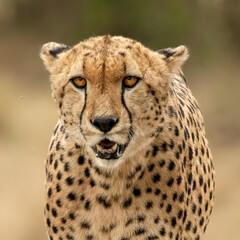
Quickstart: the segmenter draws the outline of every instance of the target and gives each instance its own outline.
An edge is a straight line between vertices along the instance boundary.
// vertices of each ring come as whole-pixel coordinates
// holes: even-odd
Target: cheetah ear
[[[44,64],[49,71],[50,71],[54,64],[55,60],[59,58],[62,53],[67,51],[72,48],[66,45],[53,42],[49,42],[49,43],[44,44],[41,49],[40,54],[41,59],[43,60]]]
[[[189,56],[188,49],[184,46],[180,46],[176,48],[168,48],[160,50],[158,52],[161,56],[163,60],[165,60],[167,65],[172,73],[173,72],[174,72],[181,68],[184,63],[188,58]]]

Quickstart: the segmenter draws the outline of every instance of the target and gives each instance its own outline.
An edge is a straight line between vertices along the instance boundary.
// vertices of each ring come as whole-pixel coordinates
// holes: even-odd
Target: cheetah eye
[[[87,83],[85,78],[79,77],[75,77],[71,79],[72,84],[77,88],[85,88]]]
[[[138,83],[139,79],[140,78],[132,76],[128,76],[124,78],[123,81],[123,86],[128,88],[132,88]]]

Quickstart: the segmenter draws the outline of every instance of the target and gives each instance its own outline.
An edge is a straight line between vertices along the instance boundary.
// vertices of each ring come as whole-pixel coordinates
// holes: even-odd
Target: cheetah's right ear
[[[55,60],[59,58],[61,54],[72,48],[66,45],[53,42],[49,42],[49,43],[44,44],[41,49],[40,56],[44,63],[44,64],[49,71],[50,71],[52,67],[54,64]]]

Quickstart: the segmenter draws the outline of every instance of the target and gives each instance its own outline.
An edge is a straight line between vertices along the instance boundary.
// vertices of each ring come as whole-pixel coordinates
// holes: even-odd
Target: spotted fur
[[[212,212],[215,186],[212,159],[205,133],[202,115],[197,103],[187,85],[180,68],[189,55],[185,46],[154,52],[133,40],[121,37],[103,36],[89,39],[71,48],[55,43],[44,44],[41,53],[41,57],[50,73],[50,78],[53,96],[58,105],[59,120],[53,133],[46,162],[46,195],[45,216],[47,233],[50,240],[151,240],[155,239],[202,240]],[[126,144],[126,149],[120,159],[110,160],[97,158],[91,146],[100,141],[105,136],[120,144]],[[116,117],[119,121],[109,132],[103,133],[91,124],[91,120],[99,116],[110,116]],[[124,88],[121,80],[126,76],[136,76],[141,80],[131,89]],[[70,80],[76,76],[84,77],[87,81],[86,89],[76,89]]]

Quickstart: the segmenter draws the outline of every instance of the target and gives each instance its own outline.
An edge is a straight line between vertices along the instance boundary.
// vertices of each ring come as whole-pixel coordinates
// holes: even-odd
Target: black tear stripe
[[[83,113],[86,107],[87,95],[87,87],[86,85],[85,92],[84,105],[81,112],[80,117],[80,131],[82,134],[85,140],[86,140],[86,139],[82,131],[82,121]]]
[[[126,147],[129,143],[134,134],[132,123],[133,122],[132,119],[132,115],[127,106],[126,105],[125,101],[124,100],[124,86],[122,86],[121,100],[124,107],[127,111],[128,113],[130,124],[130,129],[128,135],[128,140],[126,144],[125,143]]]

